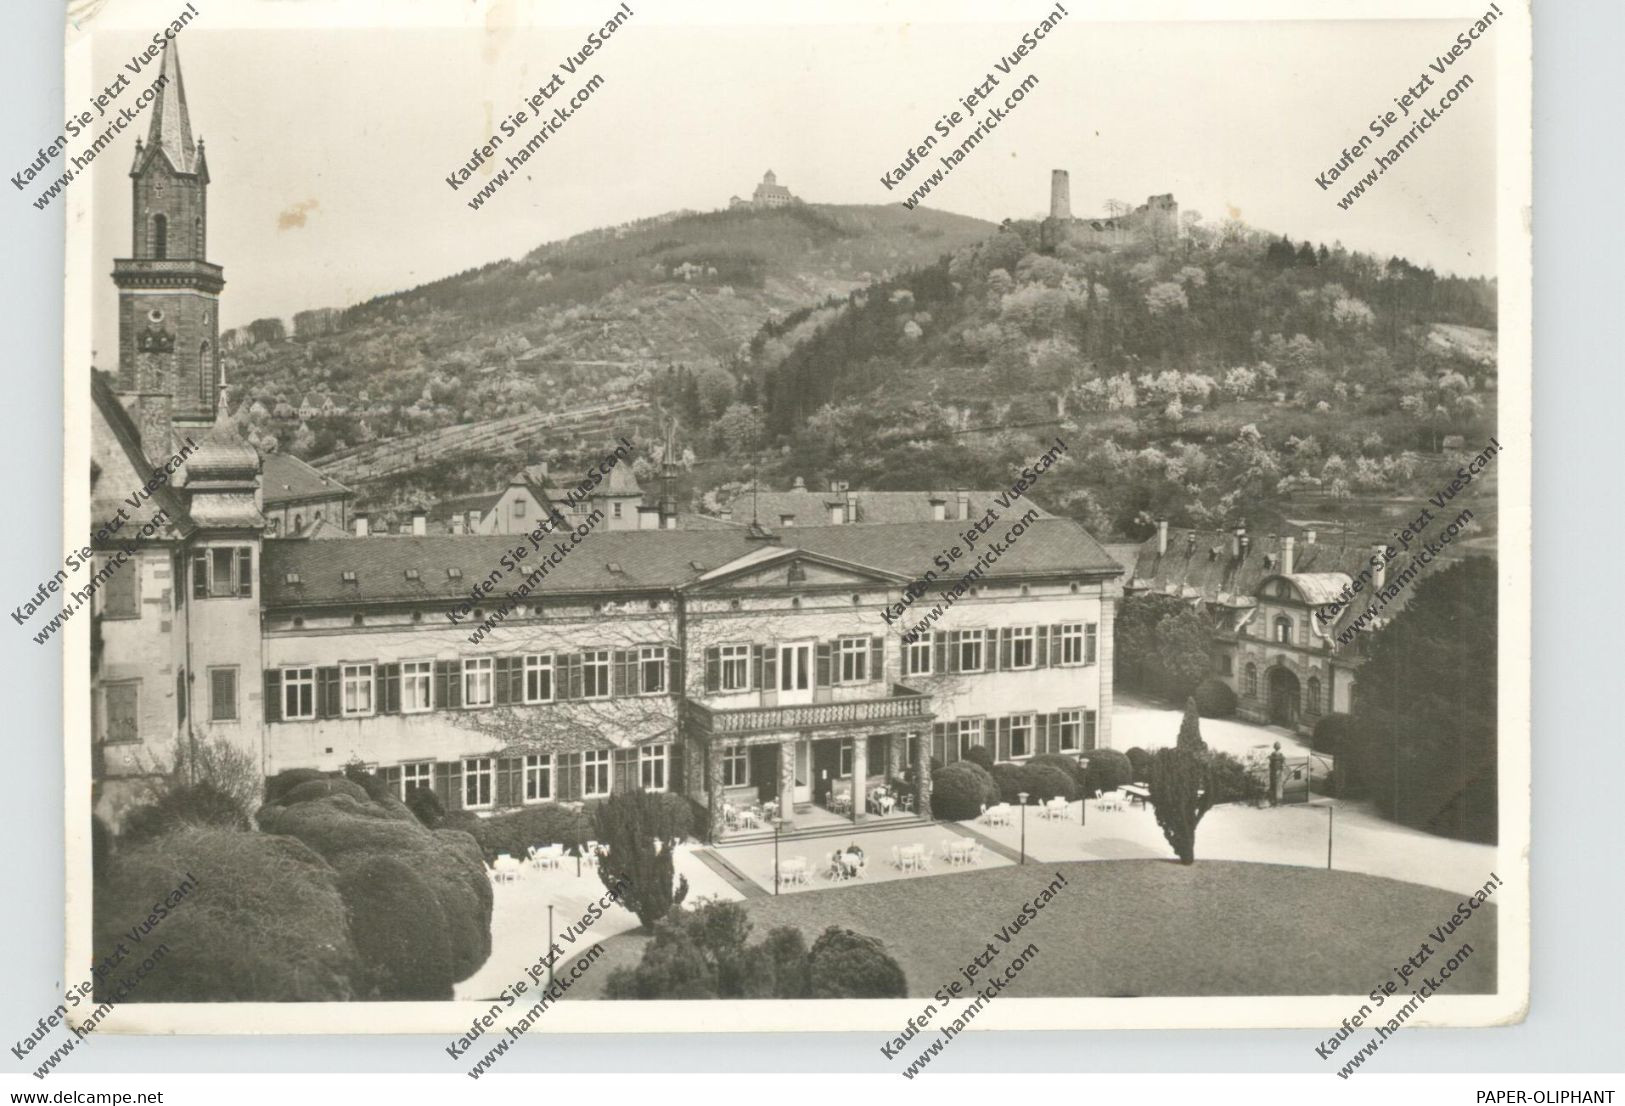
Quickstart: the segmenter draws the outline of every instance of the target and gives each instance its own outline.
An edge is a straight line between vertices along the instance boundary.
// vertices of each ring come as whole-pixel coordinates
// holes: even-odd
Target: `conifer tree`
[[[653,932],[655,923],[685,899],[688,889],[687,879],[679,876],[674,889],[674,848],[679,839],[670,832],[670,820],[664,816],[661,794],[640,790],[609,795],[594,811],[594,827],[599,842],[608,846],[608,854],[600,859],[597,869],[605,887],[621,894],[620,904],[637,915],[646,932]]]

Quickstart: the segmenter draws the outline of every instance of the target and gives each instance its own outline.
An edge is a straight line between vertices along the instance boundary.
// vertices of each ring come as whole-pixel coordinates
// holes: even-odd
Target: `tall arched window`
[[[164,259],[167,255],[167,217],[161,213],[153,217],[152,224],[152,236],[151,245],[153,258]]]
[[[1310,677],[1307,682],[1307,701],[1306,706],[1307,714],[1311,717],[1317,717],[1321,714],[1322,694],[1320,680],[1316,677]]]
[[[198,377],[201,392],[206,400],[213,400],[214,390],[220,382],[214,379],[211,370],[210,343],[206,340],[200,343],[198,358]]]
[[[195,218],[194,223],[194,236],[192,244],[193,256],[202,259],[205,255],[203,236],[203,222],[202,218]]]
[[[1276,642],[1291,644],[1293,640],[1293,622],[1291,618],[1286,616],[1279,616],[1274,623],[1274,638]]]
[[[1258,672],[1255,664],[1249,663],[1245,670],[1245,687],[1246,695],[1250,698],[1258,698]]]

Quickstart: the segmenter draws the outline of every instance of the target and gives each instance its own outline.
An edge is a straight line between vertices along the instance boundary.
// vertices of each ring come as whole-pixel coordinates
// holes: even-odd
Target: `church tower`
[[[165,81],[154,104],[146,143],[137,141],[132,169],[132,257],[115,260],[113,278],[119,290],[119,341],[118,388],[131,410],[149,457],[167,453],[173,430],[213,425],[220,389],[218,297],[224,285],[222,268],[205,260],[208,172],[202,140],[194,140],[175,41],[164,50],[161,73]]]

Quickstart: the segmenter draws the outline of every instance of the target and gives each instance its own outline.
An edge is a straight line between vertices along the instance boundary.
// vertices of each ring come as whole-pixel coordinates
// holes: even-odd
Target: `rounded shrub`
[[[1026,763],[1029,767],[1047,767],[1060,770],[1072,780],[1075,790],[1081,786],[1083,773],[1082,765],[1076,757],[1065,754],[1040,754],[1029,759]]]
[[[1025,768],[1026,786],[1030,799],[1042,803],[1058,797],[1070,803],[1078,797],[1078,787],[1069,773],[1053,765],[1029,763]]]
[[[432,788],[419,786],[411,789],[407,794],[406,805],[411,812],[422,824],[431,829],[438,827],[446,815],[445,808],[438,795]]]
[[[583,812],[578,812],[557,803],[545,803],[482,819],[476,818],[466,827],[479,843],[488,862],[501,853],[523,858],[531,846],[562,844],[571,852],[594,837],[591,819]],[[686,830],[691,820],[687,800],[681,796],[669,794],[663,797],[682,804],[680,811],[674,803],[662,803],[662,817],[676,822]],[[450,824],[455,816],[449,814],[442,828]]]
[[[1128,749],[1125,754],[1130,762],[1132,777],[1134,781],[1141,781],[1148,780],[1152,761],[1152,755],[1143,748],[1136,746]]]
[[[886,951],[880,940],[832,925],[818,937],[809,952],[808,963],[812,998],[907,998],[907,982],[901,966]]]
[[[358,997],[389,1000],[448,1000],[452,998],[450,926],[430,884],[417,868],[398,857],[380,854],[364,854],[341,865],[339,888],[350,914],[351,936],[361,963],[357,989]]]
[[[985,769],[968,761],[961,761],[943,768],[934,778],[931,800],[932,816],[937,819],[959,821],[978,817],[983,807],[1000,801],[1000,792],[992,777]]]
[[[306,768],[297,768],[283,771],[267,779],[265,785],[265,803],[275,803],[284,795],[299,785],[311,781],[324,780],[330,778],[327,774],[318,770]]]
[[[986,770],[991,771],[994,766],[992,751],[980,743],[969,747],[965,752],[962,760],[979,766]]]
[[[1134,781],[1132,766],[1127,756],[1122,752],[1111,749],[1097,749],[1087,755],[1088,765],[1085,775],[1085,792],[1092,795],[1114,790]]]
[[[201,826],[180,827],[163,836],[119,849],[93,899],[97,957],[114,949],[132,925],[142,921],[190,874],[196,884],[145,939],[146,956],[161,943],[168,951],[141,980],[134,997],[141,1002],[256,1002],[345,1001],[357,997],[353,983],[359,968],[335,871],[310,848],[290,837]],[[98,988],[97,1001],[109,1000]]]
[[[339,872],[348,874],[363,869],[373,857],[386,856],[402,861],[417,872],[444,917],[449,949],[446,960],[446,978],[455,983],[474,973],[491,953],[492,890],[479,847],[469,834],[454,830],[428,830],[398,803],[377,803],[340,791],[323,797],[266,806],[259,813],[260,826],[268,832],[296,837],[312,848]],[[387,947],[383,938],[367,937],[371,948]]]
[[[1031,791],[1028,781],[1028,774],[1025,766],[1017,764],[1000,764],[994,766],[991,772],[992,779],[997,787],[1001,801],[1013,804],[1019,803],[1019,794]]]
[[[252,829],[248,814],[234,796],[210,783],[203,783],[171,789],[155,802],[129,812],[125,817],[120,835],[121,842],[132,843],[153,839],[181,826],[215,826],[225,829],[244,831]]]
[[[1336,756],[1343,752],[1352,752],[1350,740],[1353,734],[1353,717],[1347,713],[1333,712],[1322,716],[1315,725],[1312,737],[1312,748],[1316,751]]]
[[[331,777],[300,783],[284,793],[276,802],[282,805],[292,805],[335,796],[346,796],[362,802],[370,802],[370,797],[362,787],[345,779]]]
[[[1207,678],[1197,685],[1193,693],[1200,716],[1214,718],[1229,718],[1235,715],[1237,707],[1237,698],[1235,692],[1227,683],[1215,678]]]

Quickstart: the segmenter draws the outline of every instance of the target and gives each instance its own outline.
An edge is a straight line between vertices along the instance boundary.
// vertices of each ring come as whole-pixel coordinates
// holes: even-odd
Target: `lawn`
[[[1356,873],[1220,861],[1200,861],[1190,868],[1159,859],[1006,867],[746,901],[758,938],[774,925],[795,925],[810,942],[825,926],[840,925],[880,938],[904,968],[912,996],[930,996],[990,941],[1001,951],[996,967],[1010,959],[996,934],[1059,872],[1068,881],[1058,897],[1021,931],[1015,951],[1030,941],[1038,946],[1037,971],[1025,971],[1008,992],[1015,997],[1294,995],[1365,994],[1389,977],[1395,965],[1417,952],[1430,930],[1448,920],[1461,895]],[[1473,914],[1424,969],[1425,974],[1466,941],[1474,947],[1472,956],[1445,985],[1444,994],[1491,993],[1496,989],[1496,911],[1493,905]],[[605,955],[571,997],[601,997],[603,982],[614,967],[636,963],[646,939],[629,933],[605,941]]]

